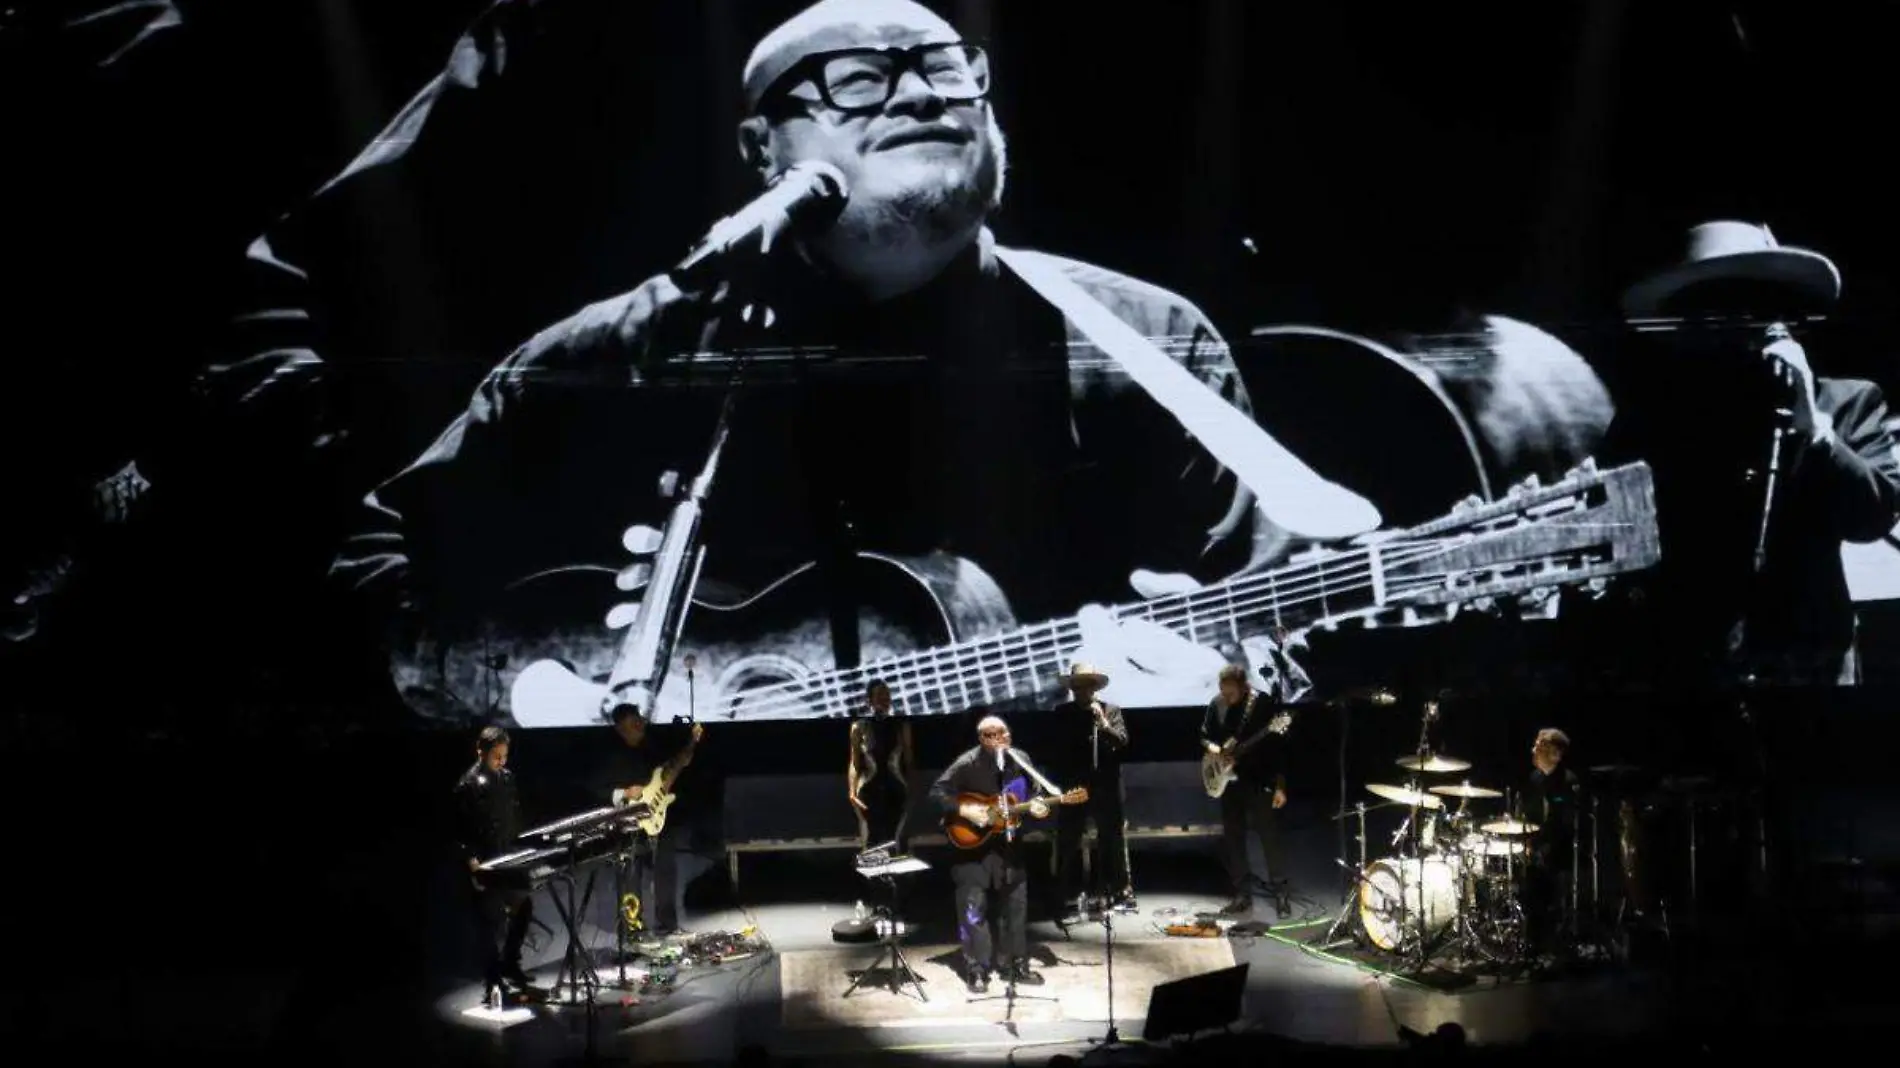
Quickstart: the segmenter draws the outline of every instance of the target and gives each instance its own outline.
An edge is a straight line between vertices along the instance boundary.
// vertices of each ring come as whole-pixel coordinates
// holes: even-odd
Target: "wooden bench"
[[[729,843],[726,848],[729,877],[735,889],[740,883],[740,859],[743,854],[818,851],[857,851],[860,847],[857,836],[825,836],[802,838],[768,839]],[[1131,843],[1137,841],[1219,837],[1222,828],[1216,824],[1187,824],[1165,826],[1129,827],[1126,837]],[[949,847],[946,836],[938,830],[909,836],[909,844],[913,854],[924,848],[935,850]],[[1096,836],[1092,826],[1084,834],[1082,860],[1085,873],[1092,869]],[[1053,830],[1037,829],[1024,833],[1020,840],[1030,843],[1053,843]],[[1050,872],[1054,873],[1055,857],[1053,849],[1050,854]]]

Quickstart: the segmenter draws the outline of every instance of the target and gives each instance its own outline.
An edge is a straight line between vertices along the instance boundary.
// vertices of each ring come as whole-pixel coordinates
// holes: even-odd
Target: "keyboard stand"
[[[550,882],[550,896],[567,932],[568,941],[561,969],[551,990],[568,989],[568,1005],[587,1004],[591,1006],[602,983],[579,935],[578,921],[590,901],[598,871],[590,867],[584,891],[580,891],[576,903],[577,881],[572,872],[558,876]],[[567,891],[565,904],[556,882],[564,883]]]

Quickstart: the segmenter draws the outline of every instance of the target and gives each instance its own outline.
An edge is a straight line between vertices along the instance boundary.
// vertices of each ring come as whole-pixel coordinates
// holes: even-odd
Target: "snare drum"
[[[1398,951],[1408,932],[1415,933],[1422,927],[1428,939],[1442,932],[1455,918],[1458,900],[1457,879],[1451,864],[1438,856],[1420,859],[1387,858],[1368,866],[1360,887],[1360,920],[1370,942],[1382,950]]]
[[[1523,866],[1528,851],[1524,842],[1503,837],[1475,833],[1466,836],[1459,842],[1458,853],[1464,860],[1467,871],[1474,875],[1489,875],[1504,876]]]

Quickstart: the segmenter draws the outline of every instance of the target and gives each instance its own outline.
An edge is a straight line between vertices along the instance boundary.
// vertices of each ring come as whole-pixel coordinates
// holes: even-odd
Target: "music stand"
[[[898,898],[896,876],[929,870],[930,865],[921,859],[908,856],[891,856],[878,850],[861,856],[857,869],[866,879],[883,880],[889,890],[891,905],[887,915],[877,921],[880,936],[878,955],[869,967],[859,971],[843,995],[848,998],[888,958],[890,991],[895,994],[903,994],[902,983],[908,979],[921,1001],[929,1001],[921,986],[921,977],[909,965],[901,949],[902,926],[897,913]]]

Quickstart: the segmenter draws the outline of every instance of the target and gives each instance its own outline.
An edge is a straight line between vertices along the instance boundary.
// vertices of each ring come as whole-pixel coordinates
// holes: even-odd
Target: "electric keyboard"
[[[607,807],[580,813],[522,833],[519,839],[562,840],[590,832],[603,832],[627,829],[650,814],[648,806],[638,803],[628,805]]]

